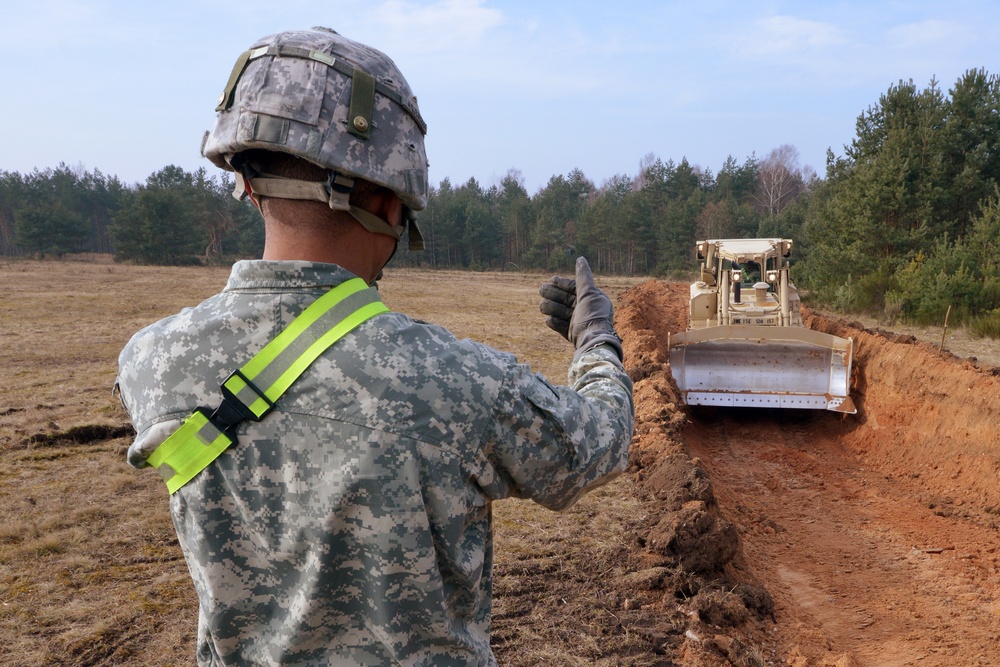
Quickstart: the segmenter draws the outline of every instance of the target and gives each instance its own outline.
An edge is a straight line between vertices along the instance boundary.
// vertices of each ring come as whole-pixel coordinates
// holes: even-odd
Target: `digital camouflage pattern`
[[[200,599],[198,659],[200,665],[494,665],[489,643],[492,585],[491,501],[509,497],[527,497],[553,509],[567,508],[589,489],[609,481],[624,470],[633,422],[632,385],[615,353],[604,345],[578,356],[569,371],[569,387],[554,386],[509,355],[393,312],[368,320],[325,352],[298,380],[263,421],[239,426],[239,441],[170,498],[171,514]],[[121,354],[118,380],[124,403],[139,434],[127,453],[130,464],[142,468],[149,453],[199,405],[215,406],[221,400],[218,385],[274,337],[322,293],[354,275],[334,265],[303,262],[250,261],[237,263],[224,292],[136,333]]]
[[[425,125],[418,108],[417,101],[405,78],[390,58],[378,50],[346,38],[325,27],[308,30],[288,31],[262,38],[251,46],[249,59],[237,82],[231,107],[219,112],[213,129],[207,134],[201,152],[217,166],[232,171],[229,159],[236,153],[255,148],[292,154],[320,166],[382,185],[394,191],[411,210],[424,210],[427,199],[427,160],[424,145]],[[352,78],[327,62],[333,61],[362,69],[374,77],[377,88],[368,139],[349,133]],[[305,57],[310,51],[321,55],[313,57]]]

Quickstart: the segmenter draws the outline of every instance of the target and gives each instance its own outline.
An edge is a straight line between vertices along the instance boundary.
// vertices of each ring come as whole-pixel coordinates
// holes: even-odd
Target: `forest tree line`
[[[716,173],[688,162],[645,156],[636,175],[618,174],[597,185],[579,170],[553,177],[533,195],[527,191],[519,171],[511,169],[498,183],[484,185],[472,179],[457,185],[447,178],[431,188],[427,209],[418,218],[427,249],[421,253],[399,252],[393,264],[483,270],[570,270],[577,255],[587,256],[596,272],[675,277],[695,273],[694,242],[701,238],[788,237],[797,241],[792,276],[817,299],[841,310],[923,322],[939,322],[950,305],[955,320],[1000,327],[1000,78],[981,70],[969,70],[945,93],[934,80],[922,90],[910,81],[892,85],[856,121],[856,136],[839,156],[828,150],[825,176],[799,164],[798,151],[789,144],[739,162],[730,156]],[[72,253],[112,253],[118,261],[158,264],[220,263],[261,254],[264,229],[258,213],[247,203],[232,199],[230,175],[168,166],[149,176],[144,184],[126,185],[115,177],[64,165],[27,174],[0,171],[0,256],[59,256]]]

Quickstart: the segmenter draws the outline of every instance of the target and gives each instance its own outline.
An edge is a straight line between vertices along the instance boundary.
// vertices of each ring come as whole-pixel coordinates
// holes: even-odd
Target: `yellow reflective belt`
[[[223,401],[215,411],[201,406],[169,437],[154,450],[147,460],[157,469],[172,494],[193,478],[236,441],[235,427],[244,420],[260,421],[273,407],[275,403],[298,378],[324,351],[349,332],[370,318],[390,310],[380,301],[377,290],[368,286],[361,278],[354,278],[332,289],[311,305],[240,369],[232,373],[222,384]]]

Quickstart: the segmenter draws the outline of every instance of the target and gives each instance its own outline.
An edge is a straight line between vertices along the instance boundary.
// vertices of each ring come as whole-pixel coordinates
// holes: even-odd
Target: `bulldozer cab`
[[[736,264],[732,264],[732,269],[740,271],[740,282],[744,285],[749,285],[762,281],[762,275],[760,271],[760,265],[752,261],[746,261],[743,265]]]
[[[773,326],[795,326],[800,324],[798,294],[788,277],[788,265],[785,261],[791,252],[792,241],[787,239],[735,239],[701,241],[697,246],[699,259],[703,260],[701,267],[701,280],[691,285],[691,308],[689,329],[694,329],[739,324]]]

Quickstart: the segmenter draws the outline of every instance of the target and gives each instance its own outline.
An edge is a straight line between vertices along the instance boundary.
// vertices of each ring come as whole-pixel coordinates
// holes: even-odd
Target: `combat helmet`
[[[361,178],[394,191],[405,207],[410,250],[422,249],[423,243],[412,212],[424,209],[427,202],[427,163],[424,141],[426,126],[409,85],[392,60],[378,50],[346,38],[328,28],[316,27],[309,30],[287,31],[264,37],[239,56],[216,107],[217,117],[213,129],[205,134],[201,153],[219,167],[236,173],[235,197],[242,199],[250,188],[254,194],[291,199],[319,200],[328,203],[332,209],[347,211],[370,231],[400,238],[404,227],[395,227],[348,202],[356,178]],[[258,172],[239,158],[241,153],[254,148],[290,154],[329,170],[326,182],[297,180]]]

